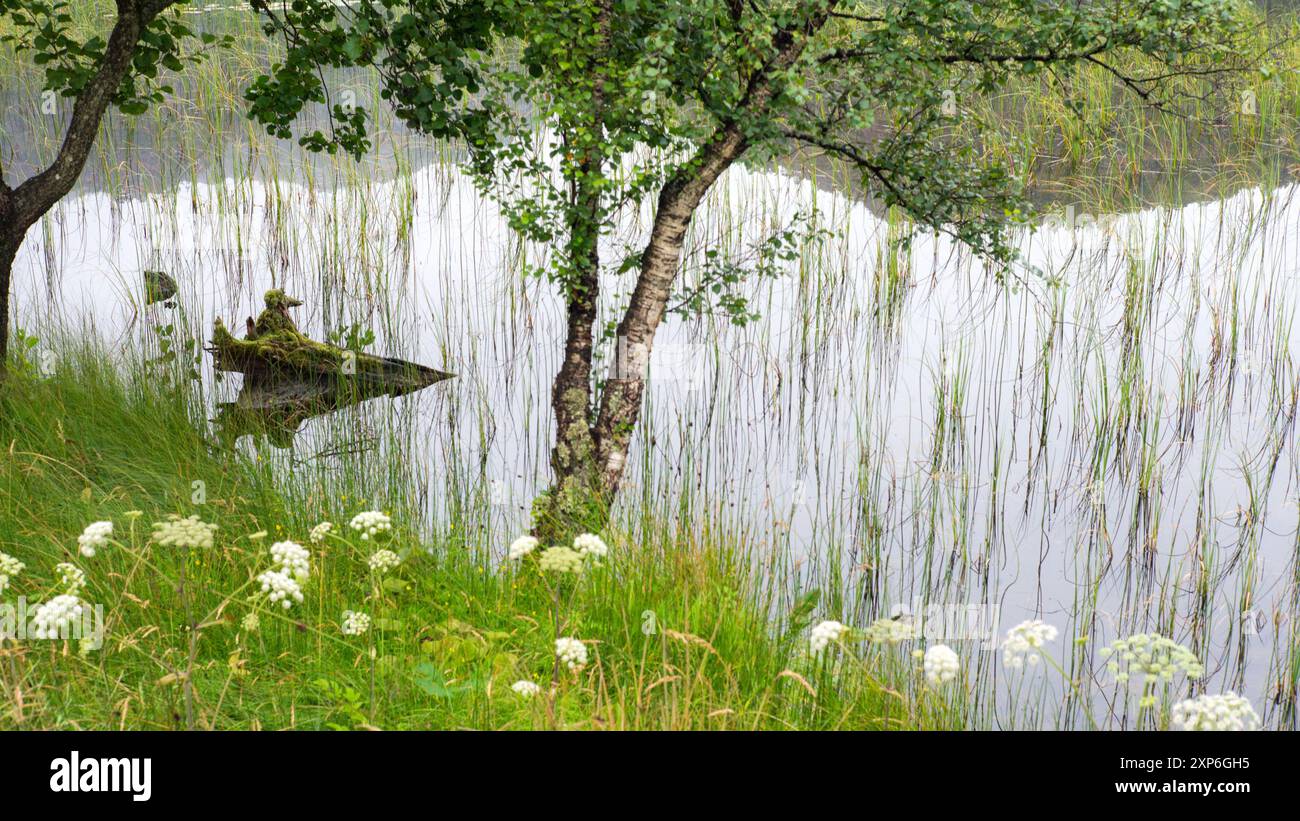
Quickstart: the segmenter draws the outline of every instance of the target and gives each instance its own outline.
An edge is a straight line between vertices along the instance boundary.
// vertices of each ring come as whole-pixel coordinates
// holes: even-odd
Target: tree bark
[[[17,252],[29,228],[71,190],[84,167],[103,116],[131,66],[133,56],[141,35],[150,22],[175,0],[117,0],[117,17],[97,70],[75,98],[72,115],[58,154],[48,167],[11,190],[5,188],[0,194],[0,278],[0,373],[4,372],[8,359],[9,319],[12,267]]]
[[[8,359],[9,321],[9,299],[12,267],[16,257],[18,246],[7,231],[0,230],[0,380],[4,376]],[[6,205],[3,201],[5,195],[0,194],[0,226],[8,224],[9,220]]]
[[[563,541],[579,532],[601,529],[608,515],[608,502],[602,489],[592,426],[592,392],[591,373],[600,288],[600,264],[599,243],[602,220],[602,192],[598,183],[605,172],[599,151],[584,151],[574,184],[568,230],[568,276],[564,284],[567,310],[564,358],[553,382],[552,405],[557,430],[551,454],[553,485],[533,504],[533,534],[547,542]],[[593,84],[591,121],[585,124],[597,140],[603,132],[606,101],[603,76],[597,75]],[[596,24],[604,39],[608,40],[611,10],[610,0],[603,0]]]
[[[602,396],[594,433],[605,495],[613,497],[623,480],[631,437],[639,418],[653,338],[663,317],[681,261],[684,237],[696,209],[719,176],[746,151],[749,145],[741,120],[725,121],[661,189],[651,235],[642,257],[640,272],[628,306],[618,328],[618,351]],[[796,30],[783,31],[776,36],[774,53],[767,64],[754,73],[738,109],[745,115],[763,115],[778,90],[779,74],[793,66],[803,52],[810,37],[823,27],[836,3],[831,2]]]
[[[680,264],[685,235],[695,211],[714,182],[747,149],[747,141],[735,125],[720,131],[698,151],[694,160],[665,185],[660,194],[650,239],[643,253],[641,269],[627,309],[618,327],[616,356],[603,392],[595,429],[601,484],[610,497],[618,491],[626,465],[628,448],[633,430],[638,420],[654,336],[663,317]]]

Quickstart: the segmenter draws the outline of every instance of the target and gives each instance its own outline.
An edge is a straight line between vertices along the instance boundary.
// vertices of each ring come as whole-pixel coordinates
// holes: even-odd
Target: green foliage
[[[750,308],[749,302],[740,286],[749,279],[771,279],[781,276],[785,270],[784,266],[798,259],[803,250],[832,236],[831,232],[814,224],[813,215],[799,213],[792,218],[791,224],[768,235],[744,258],[733,256],[718,248],[711,248],[705,252],[698,281],[684,291],[670,310],[685,315],[713,313],[723,315],[736,325],[742,327],[760,316]]]
[[[104,58],[108,43],[103,34],[90,32],[75,18],[73,5],[65,0],[0,0],[0,17],[9,23],[0,40],[11,44],[16,51],[29,53],[33,63],[44,70],[45,88],[66,97],[76,98],[91,80]],[[231,38],[196,32],[183,22],[176,10],[172,9],[146,22],[133,48],[131,68],[112,96],[111,103],[125,114],[139,115],[175,91],[165,78],[165,72],[179,72],[202,59],[205,49],[230,44]],[[165,4],[176,7],[185,5],[188,0]],[[187,46],[198,46],[196,50],[186,52]]]
[[[254,117],[284,137],[305,102],[327,100],[318,67],[374,63],[385,78],[385,94],[407,125],[435,136],[461,138],[470,151],[470,167],[487,191],[500,199],[513,227],[529,240],[556,245],[549,274],[573,285],[614,214],[663,190],[683,185],[697,173],[697,150],[731,130],[743,135],[746,155],[754,161],[809,146],[849,162],[885,204],[902,207],[923,227],[947,230],[979,252],[1008,261],[1005,227],[1027,215],[1019,184],[1022,173],[978,152],[979,133],[957,140],[953,102],[999,89],[1014,77],[1050,73],[1079,64],[1100,65],[1149,103],[1163,103],[1164,79],[1191,73],[1221,87],[1234,61],[1233,42],[1242,31],[1240,6],[1220,0],[1170,0],[1158,3],[1046,4],[1032,0],[857,2],[802,0],[749,4],[716,0],[565,2],[558,0],[485,0],[409,5],[389,0],[345,11],[324,0],[301,0],[281,16],[265,9],[268,30],[287,39],[289,56],[250,89]],[[316,132],[301,139],[311,149],[365,152],[365,112],[334,109],[339,121],[330,135]],[[1140,52],[1156,60],[1161,70],[1132,77],[1105,60],[1122,49]]]
[[[286,611],[262,608],[257,630],[244,628],[250,579],[266,566],[269,542],[304,537],[320,518],[344,523],[361,493],[347,484],[310,482],[311,492],[301,496],[263,472],[253,459],[211,447],[192,420],[204,411],[178,392],[158,389],[147,368],[125,377],[94,356],[61,350],[58,369],[47,379],[13,375],[0,400],[0,549],[28,565],[2,597],[38,600],[48,593],[55,563],[73,561],[88,574],[84,601],[105,606],[107,632],[102,648],[80,654],[75,643],[26,641],[0,673],[0,728],[179,728],[182,722],[188,636],[186,609],[176,590],[183,571],[196,613],[205,614],[192,671],[196,726],[223,729],[356,728],[879,728],[907,719],[901,703],[861,668],[847,668],[815,698],[797,679],[815,675],[796,651],[812,610],[803,604],[788,629],[767,614],[787,612],[765,597],[770,573],[738,547],[678,540],[668,533],[634,546],[619,538],[601,567],[568,594],[566,632],[587,641],[592,656],[586,669],[551,680],[554,664],[553,600],[540,585],[525,583],[534,566],[514,568],[469,558],[453,537],[430,543],[405,526],[394,527],[390,545],[407,555],[399,569],[378,579],[366,566],[367,550],[341,526],[320,544],[311,544],[312,570],[305,601]],[[143,543],[149,523],[178,511],[218,525],[214,548],[186,553]],[[114,542],[89,559],[76,554],[77,533],[98,519],[115,522]],[[347,609],[370,612],[374,625],[363,637],[340,634],[340,613]],[[526,701],[509,689],[521,678],[538,682],[544,692]],[[190,488],[196,478],[207,482],[207,500],[196,507]],[[772,639],[772,630],[793,636],[786,647]],[[923,715],[908,726],[933,726]]]

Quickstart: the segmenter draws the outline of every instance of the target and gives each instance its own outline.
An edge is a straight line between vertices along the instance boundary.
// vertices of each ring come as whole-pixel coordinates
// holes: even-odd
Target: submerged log
[[[227,438],[262,433],[275,445],[287,448],[304,420],[382,396],[398,397],[453,377],[453,374],[395,358],[360,353],[312,340],[297,330],[288,317],[279,291],[267,294],[268,307],[256,324],[249,321],[250,339],[236,339],[219,318],[215,319],[210,350],[217,370],[244,374],[243,386],[235,402],[221,404],[216,421]]]

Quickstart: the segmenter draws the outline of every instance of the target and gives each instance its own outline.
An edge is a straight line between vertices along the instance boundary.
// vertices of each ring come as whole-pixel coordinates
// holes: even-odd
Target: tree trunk
[[[591,371],[599,292],[599,255],[595,235],[584,248],[585,239],[574,240],[571,235],[569,247],[581,249],[582,257],[570,260],[574,266],[574,281],[567,286],[566,337],[564,359],[553,383],[552,408],[556,423],[556,436],[551,455],[553,486],[534,504],[533,517],[534,534],[545,541],[558,542],[584,531],[599,530],[607,517],[608,503],[602,492],[595,442],[591,425]]]
[[[600,530],[608,518],[609,501],[602,489],[592,426],[592,393],[591,372],[600,287],[599,241],[603,220],[602,185],[604,170],[601,149],[579,146],[582,156],[574,183],[568,226],[568,269],[564,284],[567,308],[564,359],[553,383],[552,408],[556,423],[556,435],[551,455],[553,484],[533,505],[533,534],[545,542],[558,543],[579,533]],[[584,124],[585,139],[602,139],[606,101],[603,75],[597,74],[593,84],[591,120]],[[603,39],[608,41],[611,10],[611,0],[602,0],[596,26]]]
[[[686,232],[695,211],[714,182],[748,148],[740,129],[734,126],[719,131],[661,191],[650,239],[643,254],[640,272],[628,307],[618,328],[616,356],[603,392],[595,433],[602,485],[607,496],[613,496],[621,485],[631,436],[639,417],[649,361],[655,333],[664,315],[679,266]]]
[[[21,237],[14,238],[11,231],[4,227],[0,227],[0,378],[3,378],[7,368],[9,335],[9,308],[12,268]],[[4,206],[0,203],[0,226],[4,226],[8,224],[4,210]]]
[[[70,191],[83,170],[103,116],[126,75],[130,71],[135,50],[146,26],[175,0],[117,0],[117,18],[96,71],[76,96],[66,134],[57,155],[48,167],[11,190],[0,181],[0,286],[0,373],[7,364],[12,263],[28,229]]]
[[[12,192],[3,180],[3,166],[0,164],[0,379],[5,375],[8,358],[9,326],[9,304],[13,264],[16,258],[17,250],[22,239],[22,234],[16,234],[12,229]]]
[[[662,189],[649,242],[642,257],[639,275],[629,305],[618,328],[618,352],[603,394],[594,430],[602,485],[607,499],[616,493],[623,479],[631,437],[639,418],[649,360],[655,334],[665,312],[680,263],[685,234],[696,209],[719,176],[747,150],[749,144],[740,120],[723,123]],[[797,61],[811,37],[825,24],[836,3],[831,2],[796,29],[783,30],[774,37],[775,50],[771,58],[752,75],[738,110],[750,114],[763,114],[778,92],[783,73]]]

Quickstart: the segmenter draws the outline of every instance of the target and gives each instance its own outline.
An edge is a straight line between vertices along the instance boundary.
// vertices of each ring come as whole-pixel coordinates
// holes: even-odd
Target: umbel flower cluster
[[[69,627],[83,616],[84,607],[76,595],[57,595],[49,601],[35,606],[32,617],[32,637],[39,639],[56,639],[69,636]]]
[[[825,620],[813,627],[810,637],[810,650],[813,656],[820,656],[830,644],[839,642],[848,632],[848,628],[840,622],[832,620]]]
[[[539,561],[540,568],[545,572],[564,573],[580,573],[583,565],[583,556],[576,551],[564,546],[554,546],[542,552]]]
[[[575,537],[572,547],[564,546],[552,546],[542,551],[538,559],[541,570],[548,573],[577,574],[582,572],[588,560],[595,562],[609,554],[609,546],[596,534],[585,533]],[[537,538],[525,535],[518,538],[509,546],[508,557],[512,560],[519,560],[537,550],[541,544]]]
[[[364,634],[370,629],[371,623],[371,619],[366,613],[348,610],[343,612],[342,617],[341,631],[344,635],[351,636],[359,636]]]
[[[1259,717],[1248,700],[1232,692],[1218,695],[1204,695],[1179,702],[1172,709],[1171,722],[1174,727],[1191,731],[1246,731],[1259,729],[1261,725]]]
[[[391,519],[386,513],[371,510],[359,513],[353,517],[350,523],[350,528],[359,533],[362,540],[369,540],[383,533],[391,531]]]
[[[577,536],[574,540],[573,547],[578,553],[584,557],[604,558],[608,553],[608,546],[599,536],[588,533]]]
[[[538,695],[541,691],[541,686],[530,680],[520,680],[511,685],[511,690],[523,698],[528,699]]]
[[[311,529],[309,536],[309,541],[314,544],[319,544],[323,542],[327,536],[333,529],[332,523],[328,521],[322,521]]]
[[[923,670],[926,680],[933,686],[939,686],[955,680],[960,670],[960,661],[956,652],[946,645],[939,644],[931,647],[926,650],[923,661]]]
[[[203,548],[210,549],[213,545],[213,535],[218,525],[202,522],[196,514],[185,518],[172,514],[166,521],[153,523],[153,539],[158,545],[188,548]]]
[[[272,559],[280,570],[292,576],[301,583],[305,582],[310,574],[310,553],[306,548],[292,541],[282,541],[271,545],[270,552]]]
[[[579,639],[571,637],[556,638],[555,646],[556,654],[560,662],[566,665],[568,669],[575,672],[587,664],[588,660],[587,648]]]
[[[278,603],[286,610],[290,609],[294,602],[303,603],[304,596],[298,581],[283,570],[269,570],[260,574],[257,578],[262,593],[267,594],[269,602],[273,604]]]
[[[1154,633],[1138,634],[1115,641],[1100,651],[1102,657],[1108,659],[1107,668],[1117,683],[1124,684],[1135,674],[1162,682],[1170,682],[1176,673],[1182,672],[1188,679],[1197,680],[1204,672],[1203,665],[1192,651],[1171,639]]]
[[[85,528],[83,532],[78,538],[78,546],[80,554],[84,557],[91,558],[95,556],[98,549],[106,546],[113,532],[113,523],[109,521],[99,521],[91,524]]]
[[[894,645],[916,638],[917,632],[915,625],[908,619],[878,618],[864,632],[865,637],[873,643]]]
[[[310,569],[310,554],[307,549],[296,543],[288,541],[274,543],[269,552],[275,566],[272,570],[265,571],[257,577],[261,592],[266,595],[271,604],[279,604],[285,610],[290,609],[295,602],[300,603],[304,601],[302,586],[309,579]]]
[[[22,573],[25,568],[24,563],[7,554],[0,552],[0,594],[3,594],[10,584],[12,580]]]
[[[85,572],[71,563],[65,563],[56,564],[55,570],[59,577],[60,586],[66,595],[77,597],[85,587],[87,582]]]
[[[1039,663],[1039,655],[1046,644],[1056,639],[1058,634],[1057,628],[1040,620],[1028,620],[1010,629],[1003,644],[1003,661],[1009,668],[1022,669],[1027,661],[1030,667]]]
[[[382,574],[395,568],[401,563],[401,559],[399,555],[391,550],[381,549],[372,554],[368,560],[368,565],[372,571]]]
[[[531,553],[540,545],[539,540],[534,537],[525,535],[518,538],[511,544],[508,550],[508,558],[512,560],[518,560]]]

